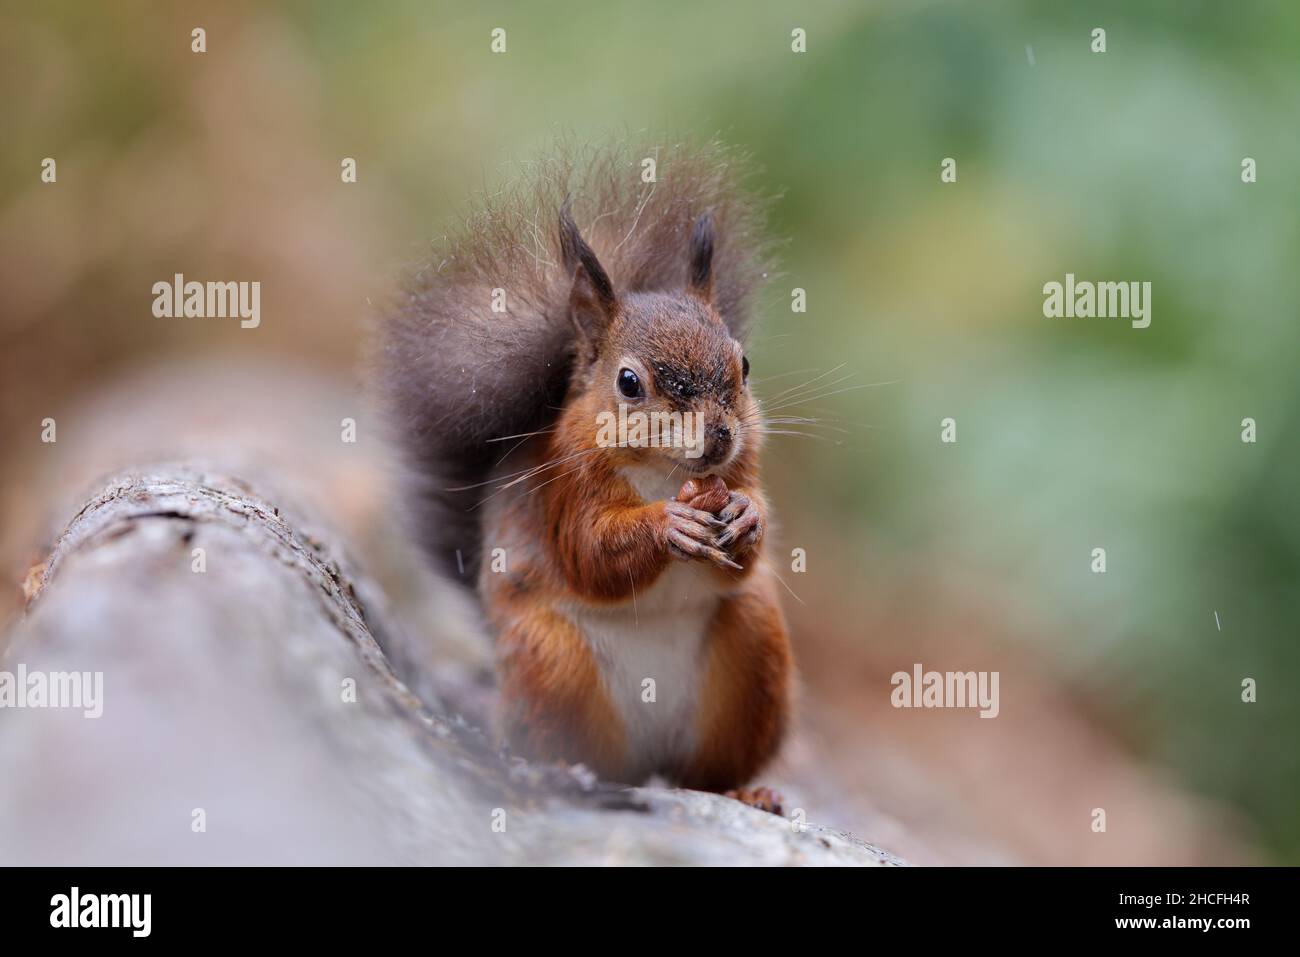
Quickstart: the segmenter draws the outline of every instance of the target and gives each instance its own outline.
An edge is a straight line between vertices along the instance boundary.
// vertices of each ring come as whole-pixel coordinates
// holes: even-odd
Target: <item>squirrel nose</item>
[[[733,437],[730,427],[724,424],[716,424],[709,427],[707,431],[708,440],[706,450],[705,457],[710,464],[718,462],[725,458],[730,453]]]

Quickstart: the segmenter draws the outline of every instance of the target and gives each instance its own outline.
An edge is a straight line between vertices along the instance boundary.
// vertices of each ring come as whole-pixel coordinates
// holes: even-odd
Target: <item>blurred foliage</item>
[[[893,381],[815,403],[852,432],[843,442],[788,442],[773,464],[779,488],[804,481],[799,514],[847,547],[946,579],[978,580],[1016,620],[1037,622],[1034,645],[1130,746],[1195,789],[1238,806],[1276,857],[1300,861],[1299,699],[1300,457],[1300,329],[1297,325],[1300,5],[1265,3],[632,3],[303,3],[6,6],[0,70],[6,92],[0,184],[6,430],[40,408],[143,356],[181,349],[263,350],[346,367],[357,350],[366,299],[505,163],[540,150],[559,131],[594,137],[641,129],[723,138],[753,150],[780,201],[772,226],[789,241],[753,355],[756,378],[845,364],[849,385]],[[275,275],[258,337],[147,324],[148,283],[181,268],[196,274]],[[1153,324],[1042,318],[1042,285],[1070,271],[1081,279],[1151,281]],[[61,207],[35,184],[40,156],[59,157]],[[336,187],[340,155],[359,157],[361,181],[351,194]],[[207,26],[209,53],[189,54],[189,28]],[[488,54],[489,30],[508,28],[508,55]],[[939,420],[957,418],[958,444],[939,444]],[[789,312],[792,286],[808,289],[808,314]],[[1108,548],[1108,574],[1088,572],[1095,545]],[[1259,681],[1259,703],[1240,703],[1241,677]],[[808,30],[808,54],[789,52],[793,26]],[[1239,441],[1242,417],[1259,421],[1258,444]],[[958,183],[940,184],[941,158],[957,159]],[[1258,183],[1240,182],[1242,157],[1259,161]],[[1107,29],[1107,53],[1089,52],[1090,29]]]

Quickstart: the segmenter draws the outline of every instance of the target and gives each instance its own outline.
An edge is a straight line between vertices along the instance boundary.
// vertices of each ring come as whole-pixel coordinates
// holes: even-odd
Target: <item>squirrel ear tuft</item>
[[[584,342],[585,350],[589,358],[594,358],[599,344],[617,310],[617,300],[611,281],[591,248],[585,241],[571,215],[571,201],[567,197],[560,211],[559,226],[561,251],[564,268],[573,278],[569,301],[569,312]]]
[[[688,275],[688,286],[693,293],[706,302],[711,302],[713,277],[712,271],[714,248],[714,224],[711,212],[706,212],[695,222],[690,241],[690,251]]]

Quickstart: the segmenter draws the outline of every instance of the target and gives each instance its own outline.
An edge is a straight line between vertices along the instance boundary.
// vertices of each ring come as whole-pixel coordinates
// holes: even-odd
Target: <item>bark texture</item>
[[[456,698],[421,686],[419,698],[398,678],[385,651],[419,644],[397,630],[378,588],[351,567],[334,534],[282,501],[270,502],[238,477],[189,465],[162,465],[119,473],[86,501],[24,583],[27,608],[5,642],[4,671],[103,673],[102,715],[94,719],[75,709],[0,709],[0,864],[894,864],[898,858],[839,831],[812,823],[801,826],[715,795],[651,788],[621,789],[599,783],[580,768],[536,767],[496,752],[486,735],[459,718]]]

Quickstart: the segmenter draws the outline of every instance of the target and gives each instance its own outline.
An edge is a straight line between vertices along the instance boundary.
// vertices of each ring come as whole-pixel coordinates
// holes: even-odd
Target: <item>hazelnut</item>
[[[677,501],[685,503],[696,509],[713,513],[721,511],[729,501],[729,491],[723,479],[715,474],[702,477],[686,479],[677,496]]]

